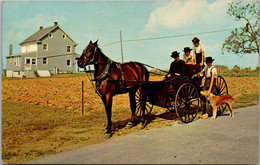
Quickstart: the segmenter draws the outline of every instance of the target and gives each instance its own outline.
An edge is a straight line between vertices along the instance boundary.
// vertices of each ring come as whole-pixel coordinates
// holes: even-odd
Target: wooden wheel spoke
[[[185,104],[184,101],[179,101],[177,102],[178,106],[181,106]],[[179,104],[178,105],[178,103],[179,103]]]
[[[197,98],[193,98],[195,99],[191,99],[190,103],[192,103],[198,101],[199,103],[199,99]]]
[[[186,116],[188,116],[188,120],[189,123],[191,121],[189,113],[186,113],[185,117],[186,118],[187,118]],[[187,120],[186,120],[186,121],[187,121]]]
[[[193,113],[192,114],[196,113],[197,111],[197,110],[193,108],[195,107],[190,106],[191,110],[192,108]]]
[[[193,92],[195,88],[192,88],[192,92],[191,90],[189,97],[190,96],[193,98],[192,96],[194,96]],[[196,94],[196,93],[195,92],[195,94]]]
[[[188,93],[187,86],[185,86],[185,96],[188,97]]]
[[[186,114],[186,109],[184,108],[182,108],[183,112],[182,111],[182,116],[184,116],[185,118]]]
[[[200,97],[196,95],[198,94],[194,93],[194,95],[190,96],[191,98],[189,99],[194,99]]]
[[[184,94],[185,93],[183,88],[182,87],[182,92],[180,93],[183,98]]]
[[[147,111],[149,110],[147,109],[144,110],[147,112],[147,115],[151,112]]]
[[[139,112],[141,108],[141,107],[140,105],[137,109],[136,115],[137,113],[137,116]]]
[[[220,93],[222,93],[225,89],[226,91],[226,87],[225,87],[221,89]]]
[[[199,102],[196,103],[198,104],[194,103],[195,104],[191,103],[190,106],[194,106],[198,107],[199,106]]]
[[[137,95],[141,96],[140,95],[140,91],[138,89],[136,93],[138,94]]]
[[[224,82],[223,83],[222,79],[220,79],[220,83],[219,87],[221,88],[223,86]]]

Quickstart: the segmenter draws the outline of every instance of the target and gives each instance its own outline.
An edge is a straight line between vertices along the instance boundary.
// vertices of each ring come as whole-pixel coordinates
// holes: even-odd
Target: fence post
[[[82,81],[82,115],[84,115],[84,81]]]

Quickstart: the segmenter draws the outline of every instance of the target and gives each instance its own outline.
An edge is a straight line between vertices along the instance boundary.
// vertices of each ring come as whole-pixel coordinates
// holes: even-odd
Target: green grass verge
[[[258,93],[256,94],[245,94],[234,100],[234,108],[239,108],[244,107],[251,106],[259,104],[259,95]]]

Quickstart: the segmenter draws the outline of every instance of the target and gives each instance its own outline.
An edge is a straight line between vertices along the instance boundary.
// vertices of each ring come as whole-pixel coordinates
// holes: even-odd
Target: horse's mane
[[[107,62],[108,60],[114,62],[112,63],[117,63],[119,62],[115,62],[115,61],[111,59],[103,53],[101,47],[100,49],[98,45],[96,45],[96,46],[92,44],[92,45],[96,47],[98,52],[100,52],[102,56],[106,59]]]

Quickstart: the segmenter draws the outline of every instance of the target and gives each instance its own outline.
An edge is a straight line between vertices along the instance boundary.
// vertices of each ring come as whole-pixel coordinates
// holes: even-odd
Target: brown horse
[[[149,77],[149,73],[147,69],[146,69],[144,65],[137,62],[129,62],[120,64],[113,61],[103,54],[98,46],[97,41],[93,43],[90,41],[87,47],[84,49],[82,54],[77,63],[79,67],[83,68],[87,65],[94,64],[94,76],[96,83],[97,93],[99,93],[101,97],[104,104],[107,116],[107,121],[108,121],[106,129],[106,133],[111,134],[112,124],[111,117],[112,101],[112,97],[117,94],[129,93],[130,103],[130,107],[132,112],[132,116],[131,118],[133,122],[135,119],[135,115],[136,107],[135,94],[138,88],[141,90],[142,83],[148,81]]]

